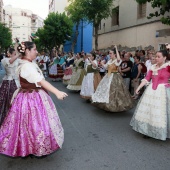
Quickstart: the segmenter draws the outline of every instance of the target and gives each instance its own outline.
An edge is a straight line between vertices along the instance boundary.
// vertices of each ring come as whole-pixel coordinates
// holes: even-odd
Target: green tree
[[[113,7],[113,0],[74,0],[76,1],[80,1],[80,2],[84,17],[86,19],[93,24],[94,29],[95,43],[95,48],[97,51],[98,47],[98,34],[99,26],[101,22],[102,19],[106,19],[110,16],[112,15]]]
[[[69,17],[65,15],[65,13],[60,14],[58,13],[50,13],[47,18],[44,22],[44,27],[40,29],[36,32],[36,35],[38,38],[34,40],[38,45],[38,48],[44,49],[45,47],[51,54],[51,52],[54,46],[58,48],[68,40],[69,40],[72,34],[72,30],[73,24]]]
[[[75,35],[73,32],[73,37],[74,35],[72,42],[71,51],[74,51],[75,44],[77,43],[77,40],[79,33],[78,29],[80,22],[83,18],[83,14],[81,4],[80,2],[82,1],[69,0],[70,4],[66,9],[68,15],[75,25],[76,29],[75,30]]]
[[[7,49],[12,43],[12,35],[8,27],[7,28],[4,24],[0,23],[0,52],[2,52],[2,50],[7,50]]]
[[[157,9],[154,13],[150,13],[148,17],[148,19],[152,18],[153,17],[163,16],[161,18],[162,23],[168,25],[170,25],[170,0],[136,0],[137,2],[141,4],[144,3],[148,2],[152,4],[150,5],[154,8],[158,8]]]
[[[53,47],[53,43],[50,42],[50,38],[49,40],[46,36],[46,33],[44,28],[39,28],[36,33],[37,38],[33,39],[33,40],[35,43],[37,47],[38,51],[47,50],[50,52],[50,51]]]

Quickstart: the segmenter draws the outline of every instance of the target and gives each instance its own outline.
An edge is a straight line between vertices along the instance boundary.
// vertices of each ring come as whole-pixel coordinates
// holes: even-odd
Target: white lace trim
[[[161,66],[162,67],[156,68],[157,64],[155,64],[151,66],[151,71],[154,73],[151,75],[158,75],[158,71],[162,69],[168,67],[166,66],[170,66],[170,62],[166,62],[166,63]]]
[[[67,89],[75,91],[77,91],[81,90],[81,85],[69,85],[68,84]]]
[[[82,84],[81,89],[80,95],[84,96],[88,96],[88,97],[92,95],[94,92],[94,82],[93,84],[94,80],[94,73],[89,73],[85,76],[84,76]]]
[[[166,95],[165,86],[161,84],[161,85],[158,86],[157,90],[153,90],[152,87],[151,83],[146,90],[146,91],[141,101],[139,106],[136,111],[134,117],[137,121],[144,122],[149,124],[152,126],[160,128],[165,128],[167,125],[167,121],[166,102]]]
[[[74,57],[70,58],[67,58],[68,63],[69,61],[74,59]]]
[[[149,85],[151,83],[145,79],[140,80],[143,82],[146,82],[146,85]]]
[[[113,63],[117,66],[120,66],[121,62],[123,61],[121,60],[118,61],[117,59],[112,60],[111,58],[104,66],[107,70],[108,65],[112,65]]]
[[[109,77],[108,74],[106,74],[101,81],[98,86],[95,92],[92,96],[92,102],[103,103],[109,103],[110,89],[111,83],[114,75],[112,73]]]

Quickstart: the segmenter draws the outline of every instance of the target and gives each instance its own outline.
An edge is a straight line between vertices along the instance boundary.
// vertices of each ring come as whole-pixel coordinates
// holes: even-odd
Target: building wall
[[[93,27],[92,25],[87,23],[88,22],[83,22],[83,24],[82,26],[82,21],[79,25],[79,30],[78,28],[79,34],[77,40],[77,42],[75,46],[74,51],[76,53],[81,52],[83,50],[85,52],[91,52],[92,50],[92,37]],[[74,25],[72,38],[71,40],[66,42],[64,45],[64,51],[67,52],[71,51],[72,44],[73,38],[74,36],[75,38],[75,31],[76,29]]]
[[[79,34],[76,45],[75,44],[74,52],[80,52],[82,48],[85,52],[90,52],[92,49],[92,38],[93,26],[90,24],[83,22],[83,32],[82,29],[82,23],[80,23],[79,28]],[[61,0],[49,0],[49,13],[52,12],[56,12],[63,13],[65,9],[69,4],[69,1],[67,0],[62,0],[62,3]],[[70,51],[71,51],[71,49],[73,38],[75,35],[75,26],[74,24],[73,30],[73,34],[71,40],[66,42],[60,49],[62,49],[67,52]]]
[[[5,7],[4,6],[5,12],[5,22],[6,24],[10,29],[12,33],[12,39],[16,38],[17,37],[22,43],[22,41],[26,41],[30,40],[31,33],[36,33],[37,29],[42,27],[43,25],[43,20],[39,17],[36,15],[32,13],[32,11],[24,9],[16,8],[12,8],[12,6],[10,5]]]
[[[49,13],[53,12],[57,13],[55,12],[62,13],[63,13],[65,9],[66,5],[67,7],[68,1],[69,0],[49,0]]]
[[[160,19],[161,18],[156,18],[148,19],[145,17],[139,19],[138,16],[138,5],[136,1],[132,0],[119,0],[119,1],[115,3],[115,1],[113,2],[115,6],[119,6],[119,25],[112,26],[112,20],[110,16],[107,20],[102,20],[101,25],[101,30],[99,30],[99,49],[109,49],[113,44],[121,45],[122,49],[125,48],[128,50],[132,51],[136,49],[147,48],[148,46],[152,47],[156,50],[158,50],[159,44],[167,42],[170,42],[170,26],[165,25],[161,24]],[[147,15],[148,17],[149,13],[156,11],[151,7],[150,3],[147,3],[146,10],[146,17]],[[93,48],[94,46],[94,37],[93,39]]]
[[[0,22],[4,22],[4,20],[3,17],[4,19],[3,14],[3,0],[0,0]]]

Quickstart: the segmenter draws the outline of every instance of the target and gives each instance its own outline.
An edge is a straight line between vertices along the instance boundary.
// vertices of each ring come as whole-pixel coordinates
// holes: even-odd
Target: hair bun
[[[18,52],[22,54],[26,54],[25,53],[26,48],[24,43],[21,43],[17,48]]]

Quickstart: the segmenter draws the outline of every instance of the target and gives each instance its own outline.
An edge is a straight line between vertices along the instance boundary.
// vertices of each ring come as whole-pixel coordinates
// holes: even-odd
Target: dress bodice
[[[117,61],[119,60],[115,59],[114,60],[110,60],[106,63],[108,64],[105,64],[105,67],[108,71],[108,75],[110,75],[112,73],[117,73],[118,71],[118,67],[120,66],[121,62],[121,60]]]
[[[68,67],[74,63],[74,58],[70,58],[72,59],[67,59],[67,65],[66,63],[67,67]]]
[[[79,69],[77,68],[82,69],[84,68],[84,63],[82,58],[75,60],[74,63],[76,69]]]
[[[55,57],[53,61],[55,63],[53,64],[58,64],[59,62],[59,58]]]
[[[65,58],[63,57],[61,57],[59,63],[59,65],[61,65],[65,62]]]
[[[108,65],[108,72],[118,72],[118,65],[117,67],[114,63],[110,65]]]
[[[170,76],[170,67],[169,65],[170,63],[165,63],[165,64],[161,66],[162,67],[156,69],[156,65],[153,65],[145,78],[148,82],[149,81],[152,79],[152,89],[156,90],[159,84],[168,84],[168,83]]]

